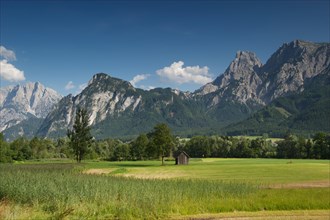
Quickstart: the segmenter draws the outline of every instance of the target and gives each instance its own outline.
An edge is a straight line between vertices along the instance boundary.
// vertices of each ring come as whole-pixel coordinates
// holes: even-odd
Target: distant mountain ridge
[[[159,88],[148,91],[135,88],[128,82],[108,75],[103,73],[100,73],[93,76],[88,85],[81,93],[76,96],[69,95],[63,98],[56,106],[54,111],[49,114],[37,133],[42,136],[52,136],[62,135],[66,132],[65,128],[71,127],[73,123],[75,113],[78,108],[86,108],[90,117],[90,123],[94,128],[93,133],[98,137],[106,137],[111,133],[118,136],[137,134],[140,132],[148,132],[156,123],[163,122],[167,122],[173,125],[180,127],[180,125],[187,126],[190,122],[194,123],[194,117],[199,112],[198,107],[193,107],[197,103],[191,100],[190,94],[168,88],[163,90]]]
[[[244,104],[248,101],[264,105],[269,103],[276,98],[303,91],[305,80],[320,74],[324,74],[329,71],[330,61],[330,43],[314,43],[298,40],[292,42],[283,44],[270,58],[264,66],[254,53],[241,51],[237,52],[236,57],[231,63],[225,72],[212,82],[207,84],[195,92],[199,95],[214,94],[208,105],[213,105],[223,98],[227,99],[236,100]]]
[[[61,95],[52,89],[48,88],[44,86],[39,82],[33,83],[29,82],[23,85],[12,86],[0,88],[0,132],[10,128],[17,125],[23,121],[31,119],[38,119],[45,118],[52,109],[53,107],[62,97]]]
[[[330,72],[330,43],[315,43],[296,40],[292,42],[283,44],[270,58],[264,65],[253,52],[243,51],[238,51],[235,58],[223,74],[217,77],[213,82],[209,83],[192,93],[175,90],[168,88],[163,89],[158,88],[147,91],[133,87],[129,82],[101,73],[94,75],[84,90],[76,96],[69,95],[61,99],[54,108],[41,123],[35,134],[44,137],[57,137],[64,136],[68,128],[72,126],[75,113],[78,108],[87,108],[93,133],[96,138],[119,137],[128,137],[150,131],[155,124],[161,122],[169,124],[175,133],[179,135],[216,134],[227,132],[232,132],[230,125],[243,121],[265,107],[272,106],[277,99],[302,95],[309,100],[304,91],[310,91],[312,78],[323,76],[328,76]],[[313,85],[314,93],[329,85],[326,83],[318,88]],[[319,105],[317,109],[328,105],[329,100],[322,99],[326,104]],[[305,111],[301,107],[297,113]],[[280,129],[291,126],[287,124]],[[287,111],[288,115],[294,113]],[[327,126],[321,128],[327,130]]]

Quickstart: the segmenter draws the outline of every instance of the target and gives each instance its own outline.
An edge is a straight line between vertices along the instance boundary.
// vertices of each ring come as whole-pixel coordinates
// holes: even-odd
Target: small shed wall
[[[189,163],[189,157],[187,157],[184,153],[180,153],[178,157],[176,159],[176,164],[180,165],[183,164],[185,165]]]

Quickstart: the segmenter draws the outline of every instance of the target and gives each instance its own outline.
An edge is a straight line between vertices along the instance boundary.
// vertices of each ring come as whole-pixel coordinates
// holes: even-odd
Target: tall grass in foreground
[[[163,218],[172,215],[181,215],[203,213],[225,212],[237,210],[251,211],[258,210],[313,209],[329,209],[329,201],[322,190],[313,192],[300,192],[288,191],[291,198],[287,198],[275,190],[259,190],[257,186],[242,182],[226,182],[202,180],[190,180],[170,179],[166,180],[134,179],[122,177],[87,175],[78,171],[82,168],[68,164],[40,164],[38,165],[0,165],[0,200],[8,200],[17,204],[26,204],[49,217],[60,218],[67,216],[82,218],[150,219]],[[313,199],[308,202],[303,200],[308,198]],[[314,195],[317,199],[313,200]]]

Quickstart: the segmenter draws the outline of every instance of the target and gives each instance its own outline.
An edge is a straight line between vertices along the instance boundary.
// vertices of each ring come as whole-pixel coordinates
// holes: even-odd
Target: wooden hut
[[[184,151],[179,151],[181,152],[178,152],[175,158],[176,163],[174,164],[179,165],[188,165],[190,156]]]

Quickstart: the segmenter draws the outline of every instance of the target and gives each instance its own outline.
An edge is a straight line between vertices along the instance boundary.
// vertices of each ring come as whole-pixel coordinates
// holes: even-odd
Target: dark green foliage
[[[56,155],[55,157],[62,158],[69,158],[73,157],[73,153],[71,148],[69,146],[69,140],[66,138],[61,138],[57,139],[56,143],[55,144],[54,142]]]
[[[330,135],[326,135],[325,133],[318,133],[314,135],[313,140],[314,144],[313,149],[313,158],[322,159],[329,159],[330,157]]]
[[[304,151],[304,147],[305,145],[304,141],[301,143],[299,143],[298,137],[294,135],[289,135],[283,140],[278,142],[277,151],[277,157],[280,158],[305,158],[307,157]]]
[[[170,128],[165,124],[163,123],[159,124],[157,124],[154,128],[154,130],[150,133],[151,141],[152,145],[154,145],[154,147],[156,155],[157,155],[162,158],[162,165],[164,165],[164,158],[169,155],[174,144],[173,136],[172,136]]]
[[[67,134],[70,140],[70,146],[73,150],[77,161],[79,164],[81,161],[88,152],[89,149],[92,143],[92,137],[90,133],[90,130],[88,118],[87,111],[83,109],[78,109],[76,113],[75,121],[72,130],[68,130]]]
[[[264,137],[262,138],[258,138],[254,140],[251,140],[251,145],[250,145],[252,152],[253,157],[258,158],[266,158],[275,157],[276,153],[275,148],[271,141],[266,140],[266,138]]]
[[[56,152],[56,147],[52,141],[48,139],[43,139],[36,137],[35,137],[29,142],[29,146],[32,152],[32,159],[33,159],[52,158],[58,156],[60,155],[55,155],[54,152]]]
[[[113,160],[119,161],[123,161],[131,159],[130,158],[130,148],[128,144],[124,143],[121,143],[117,145],[115,149],[114,154]]]
[[[71,153],[66,140],[64,139],[59,139],[56,143],[51,140],[38,138],[36,137],[31,140],[29,140],[23,137],[18,138],[10,143],[4,141],[3,136],[0,135],[0,162],[4,162],[21,161],[35,159],[40,160],[38,159],[55,158],[66,158],[71,157]]]
[[[30,147],[29,142],[26,138],[20,137],[12,142],[10,145],[10,146],[12,153],[12,159],[17,161],[28,160],[33,158],[32,155],[32,151]]]
[[[12,153],[8,143],[5,141],[3,133],[0,133],[0,163],[3,162],[3,163],[7,163],[12,162]]]
[[[297,158],[330,159],[330,134],[318,133],[314,136],[313,141],[304,138],[289,134],[283,140],[273,143],[269,140],[265,139],[264,137],[251,140],[246,138],[222,137],[213,136],[209,137],[205,136],[198,136],[191,139],[185,144],[184,149],[191,157],[217,157],[248,158],[290,158],[292,159]]]
[[[318,133],[314,135],[312,142],[310,139],[306,140],[304,138],[295,136],[290,134],[286,136],[284,140],[278,142],[277,151],[277,158],[302,158],[325,159],[330,159],[330,135],[323,133]]]
[[[141,160],[145,159],[147,155],[146,156],[146,151],[149,144],[149,140],[147,136],[148,135],[142,134],[138,136],[136,140],[132,142],[131,147],[131,155],[133,160]]]
[[[313,136],[313,139],[307,139],[288,133],[284,139],[274,143],[264,137],[252,139],[241,137],[215,136],[198,136],[194,137],[189,140],[172,139],[168,132],[160,132],[156,137],[154,132],[158,130],[158,124],[153,132],[148,133],[148,135],[142,134],[137,138],[129,143],[114,139],[109,139],[93,142],[84,157],[88,159],[96,159],[117,161],[130,160],[141,160],[154,159],[170,157],[172,152],[179,150],[185,150],[192,158],[214,157],[219,158],[275,158],[330,159],[330,134],[318,133]],[[28,160],[34,159],[57,158],[77,158],[70,146],[70,142],[66,139],[59,139],[55,142],[46,139],[34,138],[30,141],[24,138],[19,138],[8,144],[0,134],[0,162],[6,162]],[[162,144],[162,141],[169,141],[170,144]],[[168,135],[167,138],[162,137],[164,133]]]
[[[210,154],[209,147],[207,143],[207,139],[204,138],[200,136],[195,136],[197,137],[194,137],[189,141],[186,143],[185,149],[188,154],[192,157],[206,157],[210,156]]]
[[[99,157],[105,160],[113,160],[114,156],[115,149],[117,145],[121,143],[119,140],[109,139],[108,139],[101,141],[97,141],[94,146],[95,146],[95,151]]]
[[[260,157],[267,158],[275,156],[275,145],[263,138],[259,138],[255,140],[252,140],[244,138],[222,137],[214,136],[209,137],[205,136],[197,136],[189,140],[185,145],[184,150],[192,157],[221,157],[226,158],[230,157],[237,158],[255,158]]]

